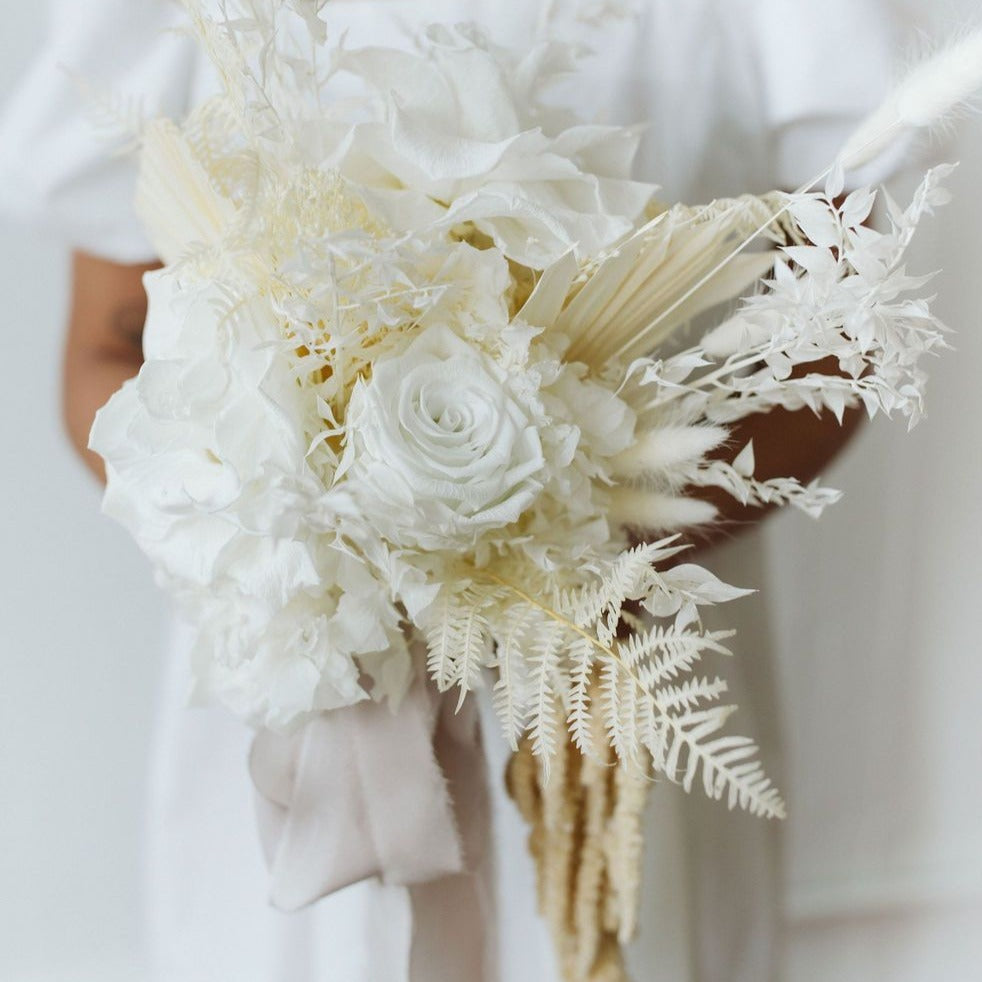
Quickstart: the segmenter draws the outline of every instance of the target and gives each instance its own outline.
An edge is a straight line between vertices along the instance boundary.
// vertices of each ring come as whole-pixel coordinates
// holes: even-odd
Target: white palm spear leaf
[[[586,281],[556,320],[556,327],[572,340],[568,358],[598,368],[613,358],[628,360],[647,354],[675,330],[697,314],[746,291],[774,265],[774,252],[770,251],[737,257],[724,274],[695,286],[760,223],[760,201],[750,197],[716,202],[697,208],[678,205],[654,218],[588,271]],[[671,316],[652,323],[660,312],[671,309]]]
[[[580,269],[572,251],[568,251],[556,262],[543,271],[534,289],[519,313],[519,318],[532,326],[546,328],[552,326],[560,316]]]
[[[192,246],[205,246],[218,243],[235,219],[236,207],[214,189],[208,172],[195,155],[182,131],[169,119],[160,119],[148,124],[143,135],[143,149],[136,195],[137,211],[161,260],[170,265],[183,258]]]

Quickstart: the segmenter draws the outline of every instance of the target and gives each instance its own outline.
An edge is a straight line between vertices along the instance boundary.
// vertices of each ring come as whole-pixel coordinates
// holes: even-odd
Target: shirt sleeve
[[[764,115],[772,140],[772,185],[791,189],[816,176],[824,169],[860,120],[880,103],[895,82],[905,40],[904,20],[897,4],[888,0],[756,0],[748,8],[764,103]],[[851,177],[859,184],[882,179],[896,169],[907,147],[899,146]]]
[[[149,114],[181,115],[188,109],[196,63],[193,41],[177,31],[183,12],[178,4],[165,0],[50,0],[48,41],[0,113],[0,213],[34,230],[52,233],[69,245],[122,263],[153,259],[153,251],[142,232],[132,206],[137,172],[133,158],[116,153],[87,103],[86,90],[121,107],[131,106]]]

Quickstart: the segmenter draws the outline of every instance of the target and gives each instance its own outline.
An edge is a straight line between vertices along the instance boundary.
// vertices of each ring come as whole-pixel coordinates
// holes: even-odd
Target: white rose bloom
[[[540,438],[529,411],[510,393],[507,376],[496,363],[444,326],[429,327],[399,355],[376,363],[371,381],[358,383],[351,397],[346,422],[348,441],[339,471],[372,525],[395,546],[425,549],[465,549],[473,546],[482,534],[514,523],[534,500],[541,489],[545,465]]]

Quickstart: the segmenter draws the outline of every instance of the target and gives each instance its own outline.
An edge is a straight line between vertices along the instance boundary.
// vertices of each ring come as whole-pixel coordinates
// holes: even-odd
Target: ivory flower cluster
[[[220,699],[254,723],[282,729],[365,698],[399,701],[418,670],[462,697],[487,675],[507,738],[514,746],[525,733],[547,759],[565,733],[587,752],[599,716],[619,757],[769,816],[784,809],[746,739],[722,735],[725,683],[692,674],[701,657],[725,652],[726,634],[704,629],[698,609],[742,595],[697,565],[677,565],[681,531],[715,517],[697,489],[718,486],[745,503],[789,503],[817,514],[836,494],[789,479],[756,481],[752,449],[728,445],[731,422],[774,405],[919,412],[923,380],[916,357],[944,346],[940,329],[901,263],[918,219],[940,201],[937,172],[883,234],[864,227],[872,192],[857,192],[838,208],[839,186],[790,198],[776,194],[665,209],[629,172],[637,133],[578,121],[545,99],[552,72],[571,70],[574,54],[548,41],[520,56],[497,47],[473,27],[436,27],[398,49],[349,49],[334,40],[316,5],[252,1],[247,15],[214,21],[192,2],[194,24],[226,87],[183,124],[151,121],[144,128],[139,204],[167,266],[146,278],[150,306],[143,368],[98,415],[91,442],[107,461],[106,510],[127,526],[198,628],[194,668],[198,697]],[[687,348],[676,340],[697,314],[719,310],[715,328]],[[791,372],[834,354],[841,375]],[[427,666],[413,664],[410,639],[427,639]],[[740,245],[757,237],[768,248],[740,254]]]

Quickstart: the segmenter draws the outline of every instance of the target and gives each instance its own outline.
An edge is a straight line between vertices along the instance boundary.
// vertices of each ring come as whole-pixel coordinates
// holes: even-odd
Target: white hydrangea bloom
[[[428,31],[416,53],[370,48],[340,52],[337,68],[360,76],[377,99],[379,118],[356,124],[344,137],[334,159],[391,227],[414,231],[433,223],[447,228],[469,222],[489,236],[507,257],[535,269],[544,268],[572,248],[582,258],[596,253],[629,232],[651,198],[654,186],[631,180],[631,166],[638,147],[638,132],[624,127],[571,123],[567,113],[547,108],[539,94],[550,73],[571,67],[568,49],[548,44],[537,45],[524,58],[495,47],[476,28],[439,26]]]

